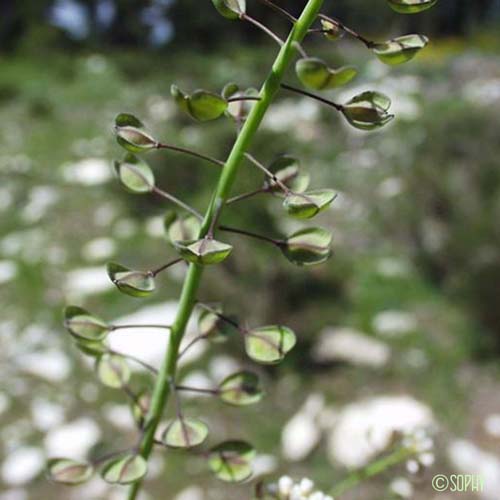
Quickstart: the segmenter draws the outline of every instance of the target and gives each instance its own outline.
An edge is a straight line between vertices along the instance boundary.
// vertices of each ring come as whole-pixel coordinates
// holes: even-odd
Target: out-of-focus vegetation
[[[216,440],[229,434],[253,440],[259,451],[279,457],[282,426],[310,393],[321,392],[335,409],[369,395],[408,393],[432,408],[441,427],[439,472],[448,470],[447,439],[453,435],[465,436],[494,453],[498,444],[485,433],[480,423],[488,413],[500,413],[497,370],[485,358],[499,359],[500,323],[498,304],[500,187],[498,131],[500,127],[500,43],[493,31],[477,34],[485,12],[494,12],[492,2],[455,2],[450,16],[451,3],[442,0],[439,12],[423,16],[423,26],[393,26],[390,12],[374,21],[361,2],[339,2],[338,16],[348,12],[348,20],[376,33],[409,29],[470,35],[437,40],[410,65],[390,71],[357,46],[342,40],[339,50],[325,49],[324,58],[340,64],[345,53],[361,69],[358,80],[333,96],[341,100],[369,87],[382,90],[393,98],[397,121],[381,133],[363,134],[346,128],[339,117],[313,103],[283,93],[269,115],[253,149],[265,164],[284,152],[300,157],[315,186],[333,187],[340,195],[331,211],[321,215],[320,223],[334,230],[334,258],[321,268],[297,272],[273,249],[235,238],[235,254],[221,269],[209,270],[201,293],[206,301],[226,300],[228,310],[255,324],[284,321],[298,333],[300,345],[281,368],[262,372],[269,393],[261,405],[244,412],[219,409],[217,402],[192,400],[188,404],[194,413],[202,407]],[[2,17],[2,46],[13,52],[0,58],[0,268],[2,315],[0,320],[2,480],[6,498],[114,499],[109,490],[68,490],[48,484],[36,468],[33,478],[13,480],[8,458],[18,449],[54,451],[64,438],[56,432],[66,422],[96,421],[91,453],[110,446],[119,447],[132,438],[121,394],[97,388],[91,368],[76,351],[61,327],[61,308],[70,301],[79,303],[111,320],[179,296],[179,276],[170,272],[153,298],[140,301],[124,298],[107,285],[103,263],[112,258],[139,268],[166,261],[173,253],[162,237],[161,218],[167,207],[161,200],[126,195],[112,179],[111,160],[121,154],[111,135],[111,123],[117,112],[130,111],[141,117],[159,137],[224,159],[235,133],[229,121],[200,126],[179,113],[167,93],[172,82],[188,89],[202,87],[216,90],[232,79],[243,85],[258,85],[273,58],[268,45],[255,44],[250,30],[243,30],[242,44],[223,44],[215,53],[198,50],[220,40],[216,32],[232,40],[239,27],[221,29],[209,5],[187,0],[166,7],[176,27],[176,45],[153,52],[117,48],[144,42],[151,33],[129,13],[138,2],[120,2],[117,18],[103,34],[96,29],[87,40],[69,42],[66,34],[33,20],[45,14],[49,2],[9,3]],[[388,345],[391,359],[380,368],[316,362],[313,354],[321,329],[332,326],[353,328]],[[151,156],[158,183],[202,210],[208,202],[218,172],[214,168],[171,152]],[[194,483],[208,490],[208,498],[226,499],[247,495],[249,486],[221,487],[210,478],[200,461],[169,452],[147,489],[156,498],[173,499],[178,491]],[[228,224],[248,227],[265,234],[281,234],[294,225],[283,221],[279,200],[262,198],[243,203],[228,215]],[[327,462],[328,445],[325,439],[306,461],[289,466],[280,460],[280,470],[313,476],[326,489],[344,470]],[[244,363],[240,343],[234,340],[184,368],[183,375],[218,376],[227,364]],[[236,191],[257,188],[262,180],[250,165],[243,172]],[[385,498],[387,481],[385,477],[364,491],[364,498]],[[431,497],[429,481],[419,484],[417,498]],[[46,47],[42,58],[29,53],[38,45]],[[98,2],[84,2],[92,14]]]
[[[248,26],[243,26],[239,23],[228,23],[213,14],[211,3],[197,0],[149,0],[142,2],[131,0],[38,0],[37,2],[7,3],[3,8],[0,23],[0,51],[8,52],[26,49],[57,48],[61,49],[89,47],[142,47],[152,45],[170,52],[172,44],[182,47],[212,48],[236,41],[250,43],[263,39],[263,35]],[[500,15],[500,8],[496,0],[441,0],[436,7],[418,16],[395,16],[391,10],[386,8],[386,0],[379,0],[375,6],[372,0],[337,0],[334,5],[325,7],[325,12],[336,15],[346,23],[369,35],[385,35],[389,32],[424,32],[433,36],[466,36],[473,37],[487,29],[494,29]],[[276,27],[282,24],[274,12],[258,1],[249,2],[250,11],[268,25]],[[296,15],[302,9],[302,2],[297,0],[280,0],[277,4]],[[378,15],[372,15],[376,6]]]

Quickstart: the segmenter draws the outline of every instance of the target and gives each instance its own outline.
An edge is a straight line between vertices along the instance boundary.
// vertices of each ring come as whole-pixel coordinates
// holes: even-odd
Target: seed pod
[[[403,14],[412,14],[419,13],[428,9],[436,5],[438,0],[388,0],[390,7],[397,12]]]
[[[117,116],[115,120],[115,131],[118,143],[126,150],[133,153],[139,153],[153,149],[158,148],[158,142],[150,135],[145,131],[143,123],[136,117],[130,114],[122,113]]]

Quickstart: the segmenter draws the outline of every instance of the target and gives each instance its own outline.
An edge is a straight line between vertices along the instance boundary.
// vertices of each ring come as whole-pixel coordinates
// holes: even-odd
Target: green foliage
[[[227,83],[222,91],[222,95],[228,102],[226,113],[226,115],[238,122],[243,122],[248,116],[252,108],[253,102],[247,98],[257,98],[259,93],[257,89],[253,88],[249,88],[242,91],[236,83]],[[233,98],[233,102],[229,100]]]
[[[151,405],[151,396],[147,390],[141,390],[136,396],[135,400],[132,402],[131,409],[134,420],[141,428],[143,424]]]
[[[341,29],[339,25],[323,19],[321,21],[322,30],[324,31],[324,36],[330,41],[336,41],[341,38],[345,35],[345,31]]]
[[[221,400],[226,403],[235,406],[243,406],[255,404],[260,401],[263,396],[263,392],[260,386],[260,382],[258,376],[252,372],[242,371],[233,374],[224,379],[219,385],[218,389],[218,393]]]
[[[126,386],[130,379],[131,373],[130,369],[126,361],[122,356],[111,354],[106,354],[97,359],[96,368],[97,374],[101,383],[110,388],[120,389]]]
[[[300,163],[298,159],[290,156],[281,156],[272,163],[269,170],[274,173],[275,178],[293,192],[298,193],[304,192],[308,188],[310,180],[310,175],[300,171]],[[280,188],[274,179],[269,179],[265,185],[265,189],[274,192],[280,192]]]
[[[322,264],[330,257],[331,251],[332,235],[326,230],[322,228],[307,228],[295,232],[287,238],[282,247],[282,251],[286,258],[296,265],[303,266],[308,266]]]
[[[284,206],[289,215],[301,219],[311,219],[321,212],[327,209],[335,199],[336,194],[333,190],[323,189],[321,190],[308,191],[303,193],[293,193],[287,196],[284,201]]]
[[[202,122],[214,120],[222,116],[228,108],[228,104],[225,98],[217,94],[203,90],[196,90],[193,94],[189,95],[185,94],[176,86],[172,84],[171,93],[180,108],[196,120]]]
[[[177,243],[182,242],[192,241],[196,239],[200,231],[201,227],[200,221],[192,215],[180,216],[174,212],[168,212],[164,219],[164,224],[166,231],[168,240],[174,245]]]
[[[202,265],[211,265],[218,264],[225,260],[231,253],[233,249],[231,245],[207,237],[194,241],[176,241],[174,245],[180,256],[189,262]]]
[[[214,5],[221,15],[229,19],[234,20],[239,18],[241,14],[245,13],[246,9],[246,0],[212,0]]]
[[[209,431],[207,426],[200,420],[192,418],[183,418],[178,418],[170,422],[162,435],[162,443],[171,448],[190,448],[195,447],[203,443],[208,436]]]
[[[108,275],[111,280],[121,292],[132,297],[141,298],[151,295],[155,290],[155,282],[152,273],[133,270],[116,263],[109,263],[107,267]]]
[[[280,363],[284,358],[286,354],[292,350],[296,343],[296,337],[294,332],[289,328],[282,326],[274,325],[257,328],[246,332],[245,339],[245,347],[247,355],[256,362],[263,364],[273,364]]]
[[[214,310],[203,310],[198,317],[198,331],[201,336],[212,341],[224,341],[227,337],[227,323],[221,318],[220,313],[222,313],[221,308],[214,308]]]
[[[47,466],[47,477],[52,481],[66,485],[75,486],[83,483],[89,480],[93,474],[93,466],[90,464],[65,458],[53,458],[48,461]]]
[[[381,43],[374,44],[373,49],[374,52],[381,61],[390,65],[398,65],[409,61],[415,57],[428,43],[428,38],[422,35],[413,34],[403,36]]]
[[[438,0],[387,0],[392,9],[399,13],[404,14],[412,14],[419,13],[432,7],[437,4]]]
[[[326,90],[345,85],[351,81],[357,75],[357,71],[353,66],[348,66],[337,69],[331,69],[325,62],[320,59],[311,57],[298,60],[296,67],[296,72],[299,79],[306,87],[317,90]]]
[[[122,113],[117,116],[115,120],[115,132],[117,141],[123,148],[132,153],[139,153],[157,148],[159,144],[145,130],[143,123],[136,117],[130,114]]]
[[[78,338],[75,343],[76,348],[81,352],[86,355],[92,357],[97,358],[108,351],[108,347],[104,342],[98,341],[87,340]]]
[[[98,317],[93,316],[84,309],[76,306],[68,306],[64,311],[64,320],[65,326],[71,334],[75,336],[79,340],[96,341],[98,342],[103,340],[110,331],[110,326]]]
[[[151,192],[155,185],[155,180],[154,175],[150,167],[142,160],[130,153],[126,155],[123,161],[116,161],[114,164],[116,172],[120,181],[129,192],[140,194]]]
[[[131,453],[116,459],[111,460],[105,464],[101,473],[102,476],[105,481],[111,484],[127,485],[136,482],[145,476],[147,472],[147,462],[139,455],[133,454]]]
[[[248,443],[241,441],[227,441],[211,449],[208,461],[210,470],[221,480],[227,482],[234,482],[236,483],[244,481],[252,475],[252,461],[255,457],[256,453],[254,448]]]
[[[391,105],[391,100],[386,96],[378,92],[368,91],[354,97],[345,104],[342,108],[342,112],[350,124],[356,128],[368,131],[374,130],[383,126],[390,122],[395,117],[388,112]]]

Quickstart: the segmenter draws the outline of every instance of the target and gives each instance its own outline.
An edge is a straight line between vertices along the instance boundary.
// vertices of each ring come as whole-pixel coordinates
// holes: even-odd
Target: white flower
[[[300,490],[302,494],[307,495],[311,494],[313,490],[314,486],[314,484],[311,480],[307,478],[303,478],[300,483]]]
[[[331,496],[314,489],[314,482],[308,478],[304,478],[298,482],[294,482],[293,479],[288,476],[283,476],[278,480],[277,484],[272,484],[267,486],[268,493],[277,500],[334,500]]]
[[[280,495],[283,496],[289,495],[292,489],[293,485],[294,484],[292,479],[288,476],[284,476],[279,479],[278,484],[278,490]]]
[[[417,473],[422,468],[430,467],[434,464],[435,456],[432,451],[434,447],[434,442],[425,429],[419,429],[407,436],[403,440],[403,446],[416,455],[406,463],[408,471],[413,474]]]
[[[413,494],[413,486],[409,480],[403,477],[398,477],[393,480],[390,485],[390,489],[394,494],[400,498],[410,498]]]

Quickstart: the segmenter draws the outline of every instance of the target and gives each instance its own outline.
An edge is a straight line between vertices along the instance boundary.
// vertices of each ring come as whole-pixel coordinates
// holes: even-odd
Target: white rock
[[[0,284],[6,283],[10,281],[16,277],[18,271],[17,264],[12,261],[2,260],[0,263]]]
[[[110,180],[113,176],[111,166],[108,160],[100,158],[87,158],[72,164],[67,164],[63,166],[64,169],[63,174],[64,178],[67,182],[91,186],[102,184]]]
[[[392,436],[395,431],[410,434],[421,428],[431,428],[435,425],[431,409],[422,403],[408,396],[381,396],[350,404],[340,410],[338,419],[331,432],[328,443],[328,450],[329,456],[333,463],[339,463],[347,467],[360,467],[366,464],[389,445]]]
[[[378,273],[383,276],[387,278],[391,278],[404,277],[408,275],[410,271],[408,264],[403,260],[391,257],[385,257],[378,260],[376,268]]]
[[[50,350],[35,352],[24,355],[17,359],[17,364],[23,371],[45,379],[52,382],[59,382],[66,379],[70,373],[72,364],[67,355],[60,351],[51,348]]]
[[[322,331],[318,340],[313,349],[312,355],[314,360],[318,362],[343,361],[352,363],[358,365],[363,365],[377,368],[384,366],[388,362],[391,352],[389,347],[382,342],[349,328],[327,328]]]
[[[10,489],[0,493],[0,500],[27,500],[28,498],[28,493],[25,489],[19,488],[15,488],[17,489]]]
[[[84,259],[91,262],[100,261],[108,259],[114,255],[116,251],[116,244],[114,240],[110,238],[103,237],[94,239],[88,242],[83,246],[81,254]]]
[[[47,234],[39,228],[32,229],[10,233],[3,238],[0,242],[0,252],[5,256],[11,257],[31,263],[36,263],[41,261],[45,255],[43,251],[47,246]]]
[[[300,140],[306,140],[311,138],[311,132],[319,114],[320,110],[318,104],[309,99],[298,99],[300,100],[285,99],[274,106],[266,115],[263,126],[268,129],[275,132],[291,132]],[[299,121],[300,126],[296,126]]]
[[[107,274],[104,266],[100,266],[96,267],[92,267],[76,269],[68,273],[66,277],[65,288],[65,293],[68,298],[72,298],[73,300],[90,295],[102,293],[111,290],[114,286]]]
[[[64,419],[64,410],[62,406],[42,398],[35,398],[31,404],[31,415],[33,423],[37,429],[45,432],[61,424]]]
[[[146,232],[150,237],[155,238],[163,238],[165,235],[165,230],[163,217],[159,216],[149,218],[146,222],[145,227]]]
[[[388,310],[379,313],[375,317],[372,324],[375,331],[382,336],[389,338],[394,338],[403,336],[416,330],[417,326],[417,321],[414,315],[409,312]]]
[[[253,476],[256,477],[268,475],[272,473],[277,469],[278,465],[277,459],[273,455],[259,454],[254,458],[252,462],[253,472]]]
[[[63,457],[67,457],[75,459],[85,459],[88,452],[100,439],[101,431],[93,420],[83,417],[79,419],[52,430],[46,436],[44,442],[47,456]]]
[[[28,483],[40,473],[45,464],[45,459],[43,453],[39,448],[29,447],[24,447],[11,452],[3,462],[1,471],[3,481],[10,485],[20,485]]]
[[[485,418],[484,423],[484,428],[487,433],[496,438],[500,438],[500,414],[490,414]]]
[[[183,490],[175,496],[174,500],[205,500],[204,490],[199,487],[195,486],[191,486]]]
[[[23,221],[27,223],[33,223],[38,221],[44,217],[49,209],[59,200],[60,195],[57,189],[51,186],[37,186],[32,189],[29,194],[28,202],[23,208],[20,214]]]
[[[110,347],[118,352],[135,356],[158,368],[162,362],[169,335],[169,330],[160,328],[132,328],[113,332],[108,336]],[[111,322],[118,325],[138,325],[142,324],[169,325],[173,323],[178,309],[178,303],[174,301],[145,307],[129,315],[117,319]],[[190,349],[180,360],[180,366],[184,366],[198,359],[205,351],[207,347],[205,342],[199,342]],[[191,317],[181,349],[196,335],[196,319]],[[133,369],[144,370],[134,363],[129,364]]]
[[[480,497],[485,500],[498,500],[500,489],[500,458],[493,454],[482,450],[473,443],[465,440],[455,440],[450,443],[447,450],[449,459],[452,464],[458,472],[465,474],[474,474],[483,479],[483,491]]]
[[[478,78],[469,82],[464,86],[462,91],[464,97],[475,105],[481,104],[490,107],[494,101],[500,101],[500,78]]]
[[[392,198],[397,196],[404,192],[405,187],[402,179],[398,177],[389,177],[381,182],[377,188],[377,193],[383,198]]]
[[[126,405],[109,404],[105,406],[104,411],[105,418],[113,425],[118,428],[125,430],[130,430],[135,428],[135,423],[132,414],[130,406]]]
[[[201,370],[189,372],[181,381],[180,385],[202,389],[212,389],[216,387],[216,383]],[[203,398],[212,397],[211,394],[186,391],[182,392],[183,398],[187,398],[191,399],[196,398]]]
[[[318,444],[321,438],[321,430],[317,421],[324,406],[324,399],[322,395],[316,394],[311,394],[302,407],[287,423],[283,429],[281,439],[283,456],[286,460],[293,461],[300,461],[306,458],[314,449]]]
[[[393,480],[390,485],[390,489],[393,493],[401,498],[411,498],[414,491],[413,486],[409,480],[403,477],[398,477]]]
[[[209,371],[210,375],[214,381],[218,383],[230,375],[240,370],[241,366],[239,362],[234,358],[230,356],[224,355],[217,355],[210,360],[209,365]]]

